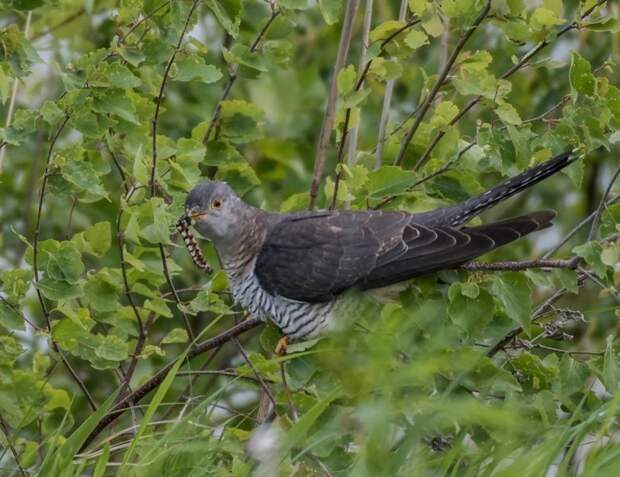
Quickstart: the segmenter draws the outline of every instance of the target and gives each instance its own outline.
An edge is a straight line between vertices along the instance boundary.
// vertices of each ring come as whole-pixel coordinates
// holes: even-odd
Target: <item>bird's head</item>
[[[225,182],[209,181],[198,185],[188,194],[185,205],[185,214],[192,219],[196,229],[207,239],[215,241],[229,240],[238,237],[242,227],[242,220],[248,207]]]

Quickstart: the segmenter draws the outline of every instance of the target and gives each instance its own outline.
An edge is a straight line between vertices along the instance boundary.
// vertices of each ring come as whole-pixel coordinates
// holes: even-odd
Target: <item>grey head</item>
[[[206,238],[215,242],[223,242],[237,238],[243,231],[245,219],[253,208],[242,201],[225,182],[209,181],[197,185],[187,196],[185,207],[186,215],[191,218],[196,229]]]

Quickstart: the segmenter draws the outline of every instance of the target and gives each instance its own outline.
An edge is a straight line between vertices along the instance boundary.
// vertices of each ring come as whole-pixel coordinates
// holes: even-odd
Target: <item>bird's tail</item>
[[[434,212],[441,212],[433,217],[429,216],[429,225],[441,225],[458,226],[468,221],[488,208],[510,197],[556,173],[574,161],[577,157],[570,151],[557,156],[510,179],[477,196],[455,205]],[[426,223],[424,214],[420,214],[422,220],[417,222]]]

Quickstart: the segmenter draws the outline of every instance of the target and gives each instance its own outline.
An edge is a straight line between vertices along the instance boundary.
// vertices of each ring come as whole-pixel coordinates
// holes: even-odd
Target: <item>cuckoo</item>
[[[457,204],[422,213],[377,210],[359,211],[344,210],[312,211],[281,214],[267,212],[242,201],[226,183],[214,181],[201,183],[188,194],[184,219],[214,244],[222,266],[226,273],[233,298],[255,318],[272,321],[290,341],[299,341],[317,337],[333,326],[348,289],[365,290],[384,287],[444,269],[454,268],[523,236],[550,226],[555,213],[549,210],[539,211],[478,226],[463,225],[485,210],[559,171],[575,159],[568,151],[522,173],[479,195]],[[197,246],[189,240],[190,250],[199,256]]]

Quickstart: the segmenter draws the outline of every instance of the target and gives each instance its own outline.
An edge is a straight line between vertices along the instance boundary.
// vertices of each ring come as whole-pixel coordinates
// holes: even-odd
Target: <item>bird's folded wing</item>
[[[438,270],[457,266],[534,231],[548,226],[554,214],[548,211],[538,212],[478,227],[464,227],[459,229],[443,226],[430,227],[413,223],[411,215],[400,212],[369,211],[365,212],[338,212],[287,218],[274,227],[268,234],[257,258],[255,272],[262,287],[269,293],[300,301],[315,302],[328,301],[343,291],[355,285],[365,288],[381,287]]]

